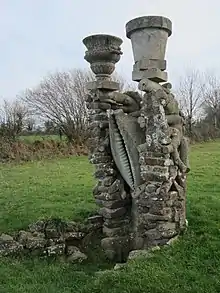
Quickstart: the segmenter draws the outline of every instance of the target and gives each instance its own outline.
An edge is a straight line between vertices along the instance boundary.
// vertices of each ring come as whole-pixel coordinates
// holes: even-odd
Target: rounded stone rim
[[[116,36],[108,34],[94,34],[89,36],[88,36],[83,39],[82,41],[85,46],[86,46],[87,42],[89,42],[93,39],[97,41],[97,40],[101,40],[108,39],[111,41],[109,42],[114,42],[114,41],[118,42],[119,47],[123,42],[124,41],[120,38]]]
[[[168,36],[170,36],[172,33],[172,23],[170,19],[162,16],[141,16],[143,17],[138,17],[133,19],[126,23],[126,35],[129,39],[133,32],[139,29],[150,28],[156,28],[165,30],[168,32]]]

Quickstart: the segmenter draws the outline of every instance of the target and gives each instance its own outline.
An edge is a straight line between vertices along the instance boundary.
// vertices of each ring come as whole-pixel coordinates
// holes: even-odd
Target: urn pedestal
[[[171,21],[167,18],[159,16],[145,16],[137,18],[130,21],[126,24],[126,33],[127,37],[131,39],[132,46],[135,65],[133,66],[132,79],[135,81],[139,81],[144,78],[147,78],[153,81],[160,82],[167,81],[167,73],[163,71],[167,68],[166,67],[165,55],[167,40],[172,32],[172,25]]]
[[[90,154],[90,162],[95,164],[95,176],[97,183],[93,191],[96,203],[100,207],[99,212],[103,217],[103,231],[104,237],[101,242],[101,245],[106,254],[107,258],[122,261],[126,259],[130,249],[129,243],[130,215],[131,200],[124,190],[124,183],[115,165],[111,150],[109,123],[109,113],[106,111],[111,109],[110,96],[114,91],[119,89],[119,83],[115,82],[111,80],[111,75],[115,69],[115,65],[119,60],[122,53],[120,47],[122,40],[114,36],[108,35],[93,35],[84,39],[83,42],[86,46],[88,50],[86,51],[85,58],[91,65],[91,69],[96,76],[96,81],[86,84],[89,91],[89,99],[87,104],[89,109],[90,132],[91,136],[89,140]]]
[[[84,59],[89,62],[92,71],[96,76],[96,80],[110,80],[110,75],[114,72],[115,68],[115,64],[119,61],[122,53],[120,47],[123,41],[119,38],[115,36],[103,34],[98,34],[96,35],[92,35],[87,37],[83,39],[83,43],[87,48]]]

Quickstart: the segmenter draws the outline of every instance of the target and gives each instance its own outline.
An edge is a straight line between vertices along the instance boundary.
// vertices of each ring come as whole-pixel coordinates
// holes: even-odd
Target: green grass
[[[96,263],[92,262],[80,265],[72,265],[37,259],[28,259],[18,260],[11,258],[3,258],[0,262],[0,293],[7,293],[93,293],[105,292],[118,293],[186,293],[215,293],[220,292],[220,141],[192,146],[191,155],[191,166],[192,170],[188,178],[187,216],[189,223],[188,232],[172,247],[156,252],[152,259],[133,261],[125,269],[118,271],[112,270],[110,265],[102,261],[94,251],[93,258],[98,259]],[[51,215],[66,218],[82,218],[95,208],[92,197],[91,189],[94,183],[91,175],[93,168],[87,162],[87,158],[61,159],[43,163],[43,162],[25,164],[20,166],[3,166],[0,170],[1,179],[0,184],[0,231],[14,230],[25,227],[37,218]],[[103,273],[95,274],[99,270]]]
[[[74,157],[63,159],[30,163],[19,165],[4,165],[0,167],[0,231],[6,231],[25,228],[29,224],[38,218],[54,216],[65,218],[75,218],[80,219],[84,217],[95,208],[91,193],[94,181],[91,175],[93,171],[93,167],[89,164],[86,157]]]

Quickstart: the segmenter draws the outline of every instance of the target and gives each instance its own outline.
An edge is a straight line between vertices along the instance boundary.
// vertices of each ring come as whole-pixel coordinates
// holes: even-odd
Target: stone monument
[[[159,16],[144,16],[129,21],[126,25],[126,33],[132,44],[134,59],[132,79],[138,82],[139,92],[131,92],[119,93],[119,84],[111,80],[111,75],[114,71],[116,63],[120,60],[122,39],[114,36],[98,34],[87,37],[82,41],[87,48],[85,59],[91,64],[91,69],[96,77],[96,81],[88,83],[87,105],[89,110],[90,128],[91,137],[89,141],[90,153],[90,161],[95,164],[97,184],[93,191],[96,202],[100,207],[100,213],[103,217],[103,232],[105,236],[102,240],[102,246],[108,258],[120,261],[125,261],[130,251],[137,250],[149,249],[155,246],[162,246],[185,230],[186,222],[186,213],[185,209],[186,197],[186,175],[189,170],[188,155],[188,143],[184,133],[185,120],[183,115],[179,109],[177,101],[171,91],[172,86],[167,80],[165,53],[167,41],[172,32],[172,24],[169,19]]]

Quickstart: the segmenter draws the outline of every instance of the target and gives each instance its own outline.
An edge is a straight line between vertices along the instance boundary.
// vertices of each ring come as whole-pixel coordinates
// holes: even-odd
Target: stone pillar
[[[119,85],[111,80],[111,76],[122,53],[120,47],[122,40],[116,37],[108,35],[93,35],[82,40],[87,48],[85,59],[91,64],[91,69],[96,76],[96,81],[88,83],[89,93],[87,99],[87,103],[89,111],[91,136],[89,140],[90,154],[90,161],[95,164],[97,184],[94,189],[94,196],[104,220],[103,231],[105,237],[102,241],[102,246],[108,258],[120,261],[125,260],[130,250],[146,249],[156,245],[164,245],[184,230],[186,225],[185,212],[186,186],[186,174],[189,170],[187,141],[184,135],[184,117],[179,109],[177,101],[171,91],[172,86],[167,81],[166,64],[165,55],[167,40],[172,30],[172,25],[169,19],[158,16],[147,16],[134,19],[127,23],[126,28],[127,36],[131,39],[135,64],[134,63],[132,76],[133,80],[139,82],[139,88],[145,95],[130,91],[123,93],[117,92]]]
[[[184,119],[180,114],[177,102],[171,92],[171,84],[165,84],[161,85],[158,83],[167,81],[165,54],[167,40],[171,33],[172,24],[170,20],[166,18],[157,16],[147,16],[134,19],[127,23],[126,28],[127,37],[131,39],[135,64],[134,64],[132,76],[133,80],[139,82],[139,89],[145,93],[143,97],[141,111],[138,121],[145,134],[145,143],[138,146],[139,154],[139,160],[143,184],[137,188],[133,194],[132,206],[133,214],[133,249],[145,249],[157,245],[162,245],[168,242],[172,238],[179,234],[185,227],[185,206],[186,188],[185,184],[186,172],[190,170],[187,165],[187,144],[183,134]],[[184,149],[181,155],[181,148]]]
[[[83,42],[86,46],[88,50],[84,58],[91,64],[91,68],[96,76],[96,81],[87,83],[89,92],[87,99],[87,105],[89,110],[90,130],[89,149],[90,147],[90,162],[94,164],[96,169],[95,176],[98,182],[93,191],[96,202],[100,207],[100,213],[104,218],[103,232],[106,237],[102,241],[102,245],[108,258],[122,261],[129,252],[125,249],[129,242],[129,230],[131,201],[128,194],[124,188],[124,183],[116,167],[112,157],[109,135],[109,121],[108,112],[111,108],[111,103],[109,103],[109,95],[119,89],[119,83],[111,81],[110,76],[113,72],[115,67],[115,63],[119,61],[121,53],[120,47],[122,40],[116,37],[108,35],[93,35],[84,39]]]
[[[167,73],[163,71],[166,69],[166,60],[164,60],[165,53],[168,36],[170,36],[172,31],[172,25],[171,21],[167,18],[158,16],[144,16],[142,17],[136,18],[130,21],[126,25],[126,33],[127,37],[131,39],[132,46],[134,58],[135,63],[133,67],[132,78],[135,81],[139,81],[144,78],[148,78],[157,82],[167,81]]]

